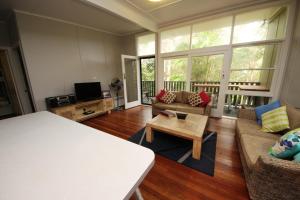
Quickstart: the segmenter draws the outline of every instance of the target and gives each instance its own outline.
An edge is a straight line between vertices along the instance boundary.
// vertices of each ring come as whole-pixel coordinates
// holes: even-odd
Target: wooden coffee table
[[[169,134],[187,139],[192,140],[193,142],[192,157],[199,160],[201,156],[202,137],[208,122],[208,116],[187,113],[189,114],[185,120],[180,120],[176,117],[168,117],[160,114],[154,118],[146,124],[146,142],[152,143],[154,139],[153,129]]]

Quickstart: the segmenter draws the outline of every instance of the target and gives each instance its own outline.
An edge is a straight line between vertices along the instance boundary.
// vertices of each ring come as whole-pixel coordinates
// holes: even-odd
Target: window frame
[[[157,70],[157,89],[163,88],[163,60],[172,57],[189,56],[189,68],[186,91],[190,90],[189,86],[191,69],[191,56],[196,55],[216,54],[219,52],[224,52],[229,57],[226,57],[224,63],[228,67],[224,67],[223,75],[223,79],[227,86],[224,93],[226,95],[236,94],[241,95],[253,96],[270,97],[270,100],[279,98],[280,93],[288,60],[288,54],[291,43],[296,11],[296,1],[286,1],[282,2],[273,2],[252,6],[235,11],[231,11],[206,17],[200,19],[193,20],[187,23],[178,24],[160,29],[157,36],[157,57],[158,61]],[[271,44],[273,43],[278,43],[280,49],[276,58],[276,64],[270,91],[266,92],[262,91],[240,91],[228,90],[230,70],[233,52],[233,48],[261,45],[266,44]],[[230,44],[226,45],[211,47],[206,47],[198,49],[191,49],[191,43],[190,45],[190,49],[186,51],[182,51],[167,53],[161,53],[160,33],[165,30],[190,25],[192,29],[192,25],[204,21],[208,21],[222,17],[227,17],[232,15],[232,22]],[[287,14],[285,26],[285,34],[283,38],[259,41],[255,41],[242,43],[233,43],[233,34],[236,15],[241,14],[259,9],[262,9],[276,6],[286,7],[287,11]],[[190,44],[192,41],[192,30],[190,32]]]

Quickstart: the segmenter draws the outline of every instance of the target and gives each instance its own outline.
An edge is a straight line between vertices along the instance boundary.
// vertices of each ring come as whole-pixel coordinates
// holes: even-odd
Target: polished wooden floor
[[[218,135],[216,155],[215,175],[212,177],[192,169],[160,156],[156,154],[155,164],[153,168],[149,173],[140,186],[141,191],[145,200],[222,200],[249,199],[245,182],[242,171],[242,167],[234,137],[235,131],[235,120],[229,119],[215,119],[213,118],[209,120],[209,125],[208,129],[212,131],[216,131]],[[151,106],[140,106],[125,111],[113,112],[109,115],[105,115],[83,122],[84,124],[106,132],[124,139],[128,138],[139,130],[144,127],[147,120],[151,119]]]

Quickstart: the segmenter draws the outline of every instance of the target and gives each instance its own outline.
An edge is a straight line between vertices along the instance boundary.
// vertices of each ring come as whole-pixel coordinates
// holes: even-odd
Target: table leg
[[[146,125],[146,141],[150,143],[152,143],[154,138],[153,133],[151,127],[147,127]]]
[[[201,151],[202,141],[200,140],[193,140],[193,150],[192,157],[195,159],[200,160],[201,155]]]
[[[136,199],[139,200],[144,200],[142,195],[138,187],[135,192]]]

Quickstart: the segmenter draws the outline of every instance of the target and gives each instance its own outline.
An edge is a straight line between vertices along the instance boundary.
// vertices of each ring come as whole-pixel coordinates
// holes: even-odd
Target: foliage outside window
[[[189,50],[190,42],[190,26],[185,26],[187,27],[182,27],[165,31],[161,32],[161,53],[173,52],[180,51]]]
[[[271,86],[271,82],[273,77],[273,73],[275,69],[275,63],[278,50],[278,44],[272,44],[268,45],[260,45],[248,47],[242,47],[233,49],[233,54],[231,67],[230,82],[256,82],[257,84],[265,86],[269,88]]]
[[[142,77],[142,81],[154,81],[155,79],[155,58],[149,58],[145,59],[141,59],[141,67]]]
[[[154,34],[149,34],[137,37],[137,48],[138,56],[153,55],[155,54],[155,34],[153,33]]]
[[[222,54],[220,55],[202,56],[196,57],[192,57],[192,68],[191,81],[195,81],[203,83],[208,82],[220,82],[221,72],[223,65],[224,55]]]
[[[197,48],[210,47],[212,46],[227,45],[230,43],[230,39],[232,23],[232,17],[230,16],[231,17],[219,18],[221,19],[212,20],[193,25],[192,30],[192,47],[193,49]]]
[[[233,43],[240,43],[247,42],[258,41],[283,38],[285,33],[285,29],[287,14],[285,7],[274,7],[252,12],[241,14],[236,16],[235,21],[234,31],[233,38]]]
[[[164,60],[164,81],[186,81],[186,74],[188,62],[188,59],[186,58],[173,58],[175,59],[170,59]]]

